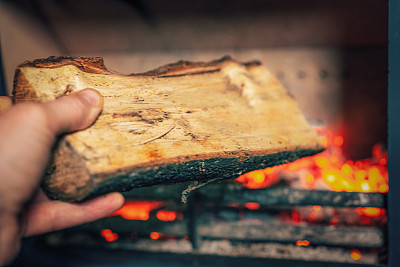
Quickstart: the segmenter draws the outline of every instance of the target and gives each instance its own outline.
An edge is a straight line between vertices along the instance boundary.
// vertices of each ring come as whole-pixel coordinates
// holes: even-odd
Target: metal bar
[[[386,208],[386,194],[382,193],[343,192],[339,192],[324,190],[308,190],[296,189],[285,187],[276,187],[261,189],[248,189],[236,184],[222,182],[222,183],[208,185],[198,190],[202,202],[225,203],[239,203],[256,202],[262,205],[288,205],[301,206],[314,205],[338,207],[373,207]],[[187,188],[187,183],[164,186],[157,186],[135,189],[125,194],[127,198],[167,200],[180,201],[181,192]]]
[[[381,247],[385,244],[384,234],[382,230],[372,227],[348,227],[328,226],[301,224],[297,225],[287,224],[277,221],[266,222],[258,220],[246,220],[234,222],[215,222],[199,226],[199,233],[203,238],[255,241],[287,243],[294,243],[299,240],[308,240],[313,245],[343,246],[348,247],[362,247],[366,248]]]
[[[109,253],[111,250],[117,252],[125,251],[123,255],[129,255],[135,259],[140,255],[151,252],[168,252],[173,258],[179,258],[185,255],[188,257],[199,256],[203,259],[212,255],[226,256],[221,262],[215,259],[207,264],[203,264],[200,266],[245,266],[250,264],[252,266],[294,266],[298,267],[302,266],[327,267],[373,267],[384,266],[379,264],[379,255],[377,251],[373,249],[363,249],[361,258],[356,261],[350,257],[352,248],[320,247],[312,247],[314,246],[303,247],[290,244],[262,243],[232,242],[228,240],[204,240],[198,250],[194,254],[188,241],[180,239],[176,240],[164,240],[138,239],[133,242],[129,240],[122,239],[112,243],[103,242],[93,239],[91,249],[96,248],[96,258],[99,257],[98,249],[103,249],[102,253]],[[72,232],[68,239],[60,232],[56,232],[43,237],[47,243],[53,247],[61,247],[64,256],[66,249],[71,248],[77,249],[86,248],[84,251],[86,256],[87,248],[82,242],[82,237],[80,232]],[[260,260],[260,264],[254,265],[254,260]],[[279,262],[270,262],[274,259],[279,259]],[[46,249],[42,255],[47,255],[48,251]],[[86,240],[91,239],[90,235],[85,237]],[[194,266],[194,264],[190,264],[185,261],[187,265]],[[105,247],[111,249],[104,251]],[[161,257],[158,254],[156,258]],[[136,266],[135,262],[131,262]]]
[[[193,249],[196,250],[199,248],[201,240],[198,234],[198,222],[199,224],[198,215],[200,207],[199,205],[200,205],[196,191],[189,200],[189,206],[187,212],[188,215],[189,213],[188,226],[189,238],[191,242]]]
[[[74,231],[100,232],[100,230],[107,228],[120,234],[124,234],[128,235],[132,233],[136,233],[142,235],[148,235],[152,232],[159,232],[168,235],[174,235],[180,237],[188,235],[188,224],[187,220],[177,221],[170,221],[148,220],[144,221],[134,220],[126,220],[119,216],[113,216],[104,218],[89,224],[82,225],[74,228]]]
[[[343,246],[348,247],[373,248],[383,247],[385,243],[385,234],[381,229],[373,227],[355,226],[331,226],[303,224],[287,224],[277,219],[262,220],[258,219],[249,219],[231,222],[217,221],[201,221],[196,218],[196,231],[194,232],[190,225],[190,220],[167,222],[150,220],[144,221],[125,220],[117,216],[101,219],[93,224],[89,224],[75,229],[74,231],[89,231],[100,232],[101,229],[109,228],[119,234],[130,234],[134,232],[141,236],[145,236],[153,232],[158,232],[167,235],[172,235],[178,237],[189,235],[194,249],[199,248],[202,242],[198,241],[205,239],[238,240],[252,242],[254,241],[261,242],[295,243],[299,240],[308,240],[311,245]]]
[[[226,203],[239,203],[256,202],[262,205],[278,205],[301,206],[314,205],[338,207],[374,207],[385,208],[386,204],[385,199],[387,194],[377,193],[347,192],[340,192],[320,190],[308,190],[296,189],[285,187],[280,187],[261,189],[248,189],[240,186],[228,185],[224,187],[208,187],[200,190],[203,197],[209,200],[217,199],[223,196],[223,201]]]
[[[400,17],[400,1],[396,0],[391,0],[389,3],[389,53],[388,60],[389,64],[388,81],[388,156],[388,163],[390,179],[389,180],[389,191],[388,204],[389,208],[388,213],[389,218],[388,223],[389,232],[388,236],[389,258],[388,263],[389,267],[394,267],[399,265],[400,259],[400,231],[399,227],[400,223],[400,207],[399,203],[400,199],[399,193],[400,187],[400,180],[396,177],[400,177],[400,168],[399,164],[400,160],[400,141],[398,137],[400,134],[400,120],[398,119],[400,114],[399,104],[400,96],[400,60],[400,37],[399,33]]]

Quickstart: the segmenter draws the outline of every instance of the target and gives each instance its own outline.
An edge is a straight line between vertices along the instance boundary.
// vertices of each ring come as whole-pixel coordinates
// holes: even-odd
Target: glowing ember
[[[309,246],[310,244],[311,243],[307,240],[298,240],[297,242],[296,240],[296,245],[299,246]]]
[[[149,201],[143,202],[145,201],[141,202],[126,202],[121,209],[109,215],[110,216],[116,216],[118,215],[128,220],[148,220],[149,218],[150,211],[155,209],[163,205],[163,202],[153,201]]]
[[[333,141],[336,146],[342,146],[344,142],[344,140],[342,136],[335,136]]]
[[[276,172],[275,174],[273,168],[268,168],[266,169],[253,171],[240,176],[235,180],[241,183],[246,187],[251,189],[264,188],[274,184],[279,181],[279,177]]]
[[[173,211],[161,210],[157,212],[156,216],[159,220],[164,221],[172,221],[176,220],[177,216],[177,213]]]
[[[118,238],[118,234],[114,233],[109,229],[103,229],[101,232],[101,234],[107,242],[113,242],[117,240]]]
[[[156,240],[160,238],[160,234],[157,232],[151,232],[150,234],[150,238],[154,240]]]
[[[246,208],[252,210],[256,210],[260,208],[260,204],[252,202],[248,202],[250,203],[246,203],[245,206]]]
[[[354,250],[351,251],[350,256],[353,260],[357,260],[356,261],[361,259],[361,255],[360,251],[354,249]]]
[[[324,139],[327,140],[327,149],[323,152],[311,157],[302,158],[294,162],[278,166],[250,172],[240,176],[236,180],[244,186],[251,189],[264,188],[275,184],[281,179],[289,180],[294,177],[299,178],[301,188],[314,189],[327,189],[337,191],[360,192],[379,192],[384,193],[388,192],[387,154],[380,145],[374,146],[372,150],[372,157],[369,159],[354,161],[346,159],[341,147],[344,141],[342,136],[332,136],[329,132]]]
[[[386,214],[386,210],[384,209],[371,207],[367,207],[363,208],[359,207],[360,208],[356,208],[357,213],[362,216],[373,217],[378,217],[382,216]]]

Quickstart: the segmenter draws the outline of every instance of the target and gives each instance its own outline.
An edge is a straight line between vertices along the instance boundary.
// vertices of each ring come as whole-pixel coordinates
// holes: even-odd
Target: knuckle
[[[27,122],[46,125],[48,120],[48,116],[45,109],[44,108],[41,104],[37,103],[23,103],[15,107],[19,109],[19,113],[21,117],[20,119]]]

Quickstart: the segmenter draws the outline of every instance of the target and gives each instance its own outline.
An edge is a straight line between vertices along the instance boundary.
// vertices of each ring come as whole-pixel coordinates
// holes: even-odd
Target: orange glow
[[[387,193],[389,189],[389,186],[387,184],[383,184],[379,186],[378,192],[383,193]]]
[[[360,208],[356,208],[357,213],[360,215],[370,217],[379,217],[386,214],[386,210],[384,209],[372,207],[367,207],[363,208],[359,207]]]
[[[265,168],[267,169],[253,171],[240,176],[236,180],[241,183],[245,186],[252,189],[263,188],[264,188],[271,185],[275,183],[279,180],[278,176],[273,174],[274,169],[272,168]]]
[[[102,231],[101,229],[101,234],[107,242],[113,242],[117,240],[118,238],[118,234],[114,233],[109,229],[103,229]]]
[[[360,251],[354,249],[354,250],[351,251],[350,256],[353,260],[357,260],[356,261],[361,259],[361,255]]]
[[[148,220],[149,218],[150,211],[159,207],[163,204],[163,202],[153,201],[145,201],[147,202],[141,201],[135,202],[131,201],[133,202],[126,202],[121,209],[109,215],[110,216],[116,216],[118,215],[128,220]]]
[[[334,144],[337,146],[342,146],[344,141],[343,137],[341,136],[335,136],[333,140]]]
[[[160,234],[157,232],[151,232],[150,234],[150,238],[154,240],[156,240],[160,238]]]
[[[311,243],[307,240],[298,240],[297,242],[296,240],[296,245],[299,246],[309,246],[310,244]]]
[[[327,137],[323,136],[322,138],[321,136],[321,140],[324,148],[325,146],[325,149],[328,145],[328,141]]]
[[[335,136],[328,132],[325,137],[328,142],[327,149],[323,152],[313,156],[300,159],[294,162],[251,172],[242,175],[236,180],[246,187],[252,189],[269,187],[279,182],[281,178],[297,176],[301,182],[303,187],[307,189],[327,189],[335,191],[362,192],[377,192],[386,193],[389,189],[388,185],[387,154],[381,145],[375,145],[372,150],[372,154],[371,158],[357,161],[347,160],[343,152],[341,147],[344,141],[342,136]]]
[[[173,211],[161,210],[157,212],[156,215],[157,218],[162,221],[172,221],[176,220],[177,216],[177,213]]]
[[[258,203],[250,202],[248,203],[246,203],[245,206],[246,208],[252,210],[256,210],[260,208],[260,205]]]

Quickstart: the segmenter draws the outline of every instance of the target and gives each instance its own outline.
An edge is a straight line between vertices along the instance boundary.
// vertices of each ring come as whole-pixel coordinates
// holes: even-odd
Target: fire
[[[353,260],[357,260],[356,261],[361,259],[361,255],[360,251],[359,251],[355,249],[351,251],[350,256]]]
[[[296,240],[296,245],[299,246],[309,246],[310,244],[311,243],[307,240],[298,240],[297,242]]]
[[[150,238],[154,240],[155,240],[159,239],[161,235],[159,234],[161,233],[155,232],[151,232],[150,234]]]
[[[343,136],[333,136],[329,133],[321,139],[327,141],[327,149],[323,152],[311,157],[302,158],[294,162],[251,172],[242,175],[235,180],[244,186],[251,189],[263,188],[274,185],[281,179],[289,180],[294,177],[300,178],[302,188],[313,189],[327,189],[337,191],[360,192],[376,192],[387,193],[388,189],[387,152],[379,145],[375,145],[372,150],[372,155],[370,159],[354,161],[346,159],[342,149],[344,141]]]
[[[372,150],[371,158],[367,159],[354,161],[346,158],[343,152],[342,147],[345,141],[342,136],[335,136],[328,132],[326,135],[321,138],[326,147],[325,151],[313,156],[300,159],[294,162],[246,173],[235,180],[247,188],[254,189],[264,188],[272,186],[283,180],[289,183],[291,187],[306,189],[311,189],[356,192],[375,192],[386,193],[389,189],[388,183],[387,154],[381,145],[375,145]],[[385,218],[386,213],[385,209],[370,207],[357,208],[355,212],[363,218],[361,222],[368,222],[375,219]],[[312,222],[320,220],[323,213],[320,206],[314,206],[312,211],[307,212],[306,220]],[[296,210],[292,210],[291,219],[294,223],[299,223],[305,220],[304,213],[302,216]],[[245,205],[249,209],[259,209],[252,202]],[[340,222],[333,217],[329,224],[334,225]]]
[[[378,217],[382,216],[386,214],[386,210],[384,209],[377,208],[371,207],[367,207],[363,208],[359,207],[360,208],[356,208],[356,212],[360,215],[362,216],[373,217]]]
[[[260,204],[254,202],[250,202],[248,203],[247,203],[244,205],[247,209],[252,210],[256,210],[260,208]]]
[[[128,220],[140,220],[144,221],[149,219],[150,213],[153,210],[163,205],[163,202],[155,201],[129,201],[124,204],[122,208],[115,212],[109,215],[110,216],[116,216],[118,215]]]
[[[157,220],[158,219],[162,221],[173,221],[177,219],[177,213],[173,211],[161,210],[156,213]]]
[[[117,240],[118,238],[118,234],[117,234],[113,232],[109,229],[102,229],[100,233],[104,238],[107,242],[113,242]]]
[[[252,189],[264,188],[272,185],[279,181],[279,176],[275,173],[273,168],[268,168],[266,169],[253,171],[240,176],[235,180],[241,183],[246,187]]]
[[[342,146],[344,142],[344,140],[342,136],[335,136],[333,140],[334,144],[337,146]]]

